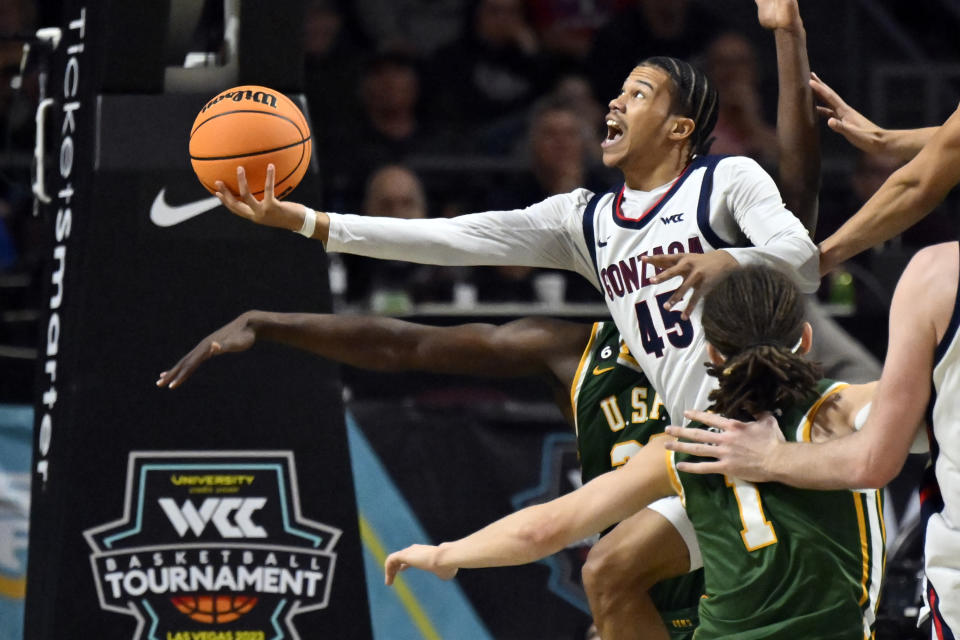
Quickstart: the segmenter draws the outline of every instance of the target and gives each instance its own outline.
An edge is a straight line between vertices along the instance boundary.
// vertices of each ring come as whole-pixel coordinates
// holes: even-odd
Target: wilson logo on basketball
[[[336,555],[333,550],[342,530],[302,517],[292,452],[130,453],[123,518],[86,531],[97,591],[102,609],[138,618],[138,630],[151,629],[148,638],[241,640],[298,638],[292,620],[299,613],[327,607]]]
[[[237,90],[233,90],[219,95],[204,106],[201,111],[202,113],[224,100],[232,100],[233,102],[250,101],[265,105],[273,108],[277,107],[277,96],[265,91]]]

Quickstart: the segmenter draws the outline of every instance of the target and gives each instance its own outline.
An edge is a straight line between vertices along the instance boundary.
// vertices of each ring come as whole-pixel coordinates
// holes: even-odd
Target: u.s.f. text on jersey
[[[642,262],[642,257],[648,255],[680,254],[685,253],[704,253],[703,243],[700,237],[691,235],[686,242],[674,241],[665,246],[656,246],[650,251],[645,251],[635,256],[611,262],[599,270],[599,276],[603,287],[610,300],[620,298],[653,284],[650,278],[660,271],[655,266]]]

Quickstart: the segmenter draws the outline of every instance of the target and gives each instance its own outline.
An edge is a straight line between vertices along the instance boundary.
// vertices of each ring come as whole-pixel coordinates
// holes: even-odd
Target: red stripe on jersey
[[[928,584],[928,598],[936,634],[938,640],[945,640],[943,633],[942,624],[937,613],[937,595],[932,586]]]
[[[941,499],[939,487],[937,484],[929,484],[920,489],[919,496],[921,503],[924,503],[931,499]]]
[[[933,628],[937,640],[956,640],[952,630],[946,624],[939,609],[939,598],[932,584],[927,579],[927,599],[930,609],[933,624]]]
[[[617,216],[620,220],[635,222],[643,220],[665,200],[670,195],[677,184],[680,180],[687,172],[692,165],[690,162],[684,169],[674,180],[666,192],[650,207],[639,217],[635,219],[626,218],[623,214],[621,204],[626,185],[623,186],[618,194],[614,209]]]

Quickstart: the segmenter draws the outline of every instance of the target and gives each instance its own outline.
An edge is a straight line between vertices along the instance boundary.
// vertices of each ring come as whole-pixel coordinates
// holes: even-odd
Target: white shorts
[[[679,496],[674,496],[660,499],[650,504],[648,508],[662,515],[672,524],[682,537],[688,549],[690,560],[690,572],[697,570],[703,566],[702,557],[694,528],[686,513]]]

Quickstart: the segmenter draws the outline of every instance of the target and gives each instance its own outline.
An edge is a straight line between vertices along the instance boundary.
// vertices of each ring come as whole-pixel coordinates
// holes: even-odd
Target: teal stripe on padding
[[[431,543],[403,496],[392,481],[351,414],[347,411],[346,418],[350,455],[358,508],[389,552],[414,543]],[[455,581],[442,581],[428,572],[409,570],[401,574],[433,626],[442,638],[467,638],[479,640],[494,640]],[[392,587],[386,587],[383,582],[383,568],[370,551],[364,548],[364,563],[374,636],[375,640],[422,640],[422,636]]]
[[[11,588],[19,592],[26,575],[27,551],[27,513],[20,513],[16,506],[20,502],[15,495],[9,509],[2,510],[2,516],[12,527],[9,531],[12,536],[0,541],[0,552],[13,555],[20,567],[3,567],[0,571],[0,583],[5,583],[7,590],[3,589],[4,584],[0,584],[0,640],[23,640],[24,599],[17,597],[9,597]],[[0,481],[0,488],[9,482],[9,488],[18,493],[23,492],[24,498],[29,498],[34,411],[32,406],[0,404],[0,475],[12,474],[4,481]]]

